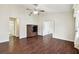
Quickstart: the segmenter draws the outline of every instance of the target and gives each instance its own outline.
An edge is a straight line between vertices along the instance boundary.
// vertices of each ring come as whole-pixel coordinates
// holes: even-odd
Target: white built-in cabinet
[[[73,14],[75,22],[75,34],[74,47],[78,49],[79,49],[79,5],[77,4],[75,5],[73,5],[74,10],[74,14]]]

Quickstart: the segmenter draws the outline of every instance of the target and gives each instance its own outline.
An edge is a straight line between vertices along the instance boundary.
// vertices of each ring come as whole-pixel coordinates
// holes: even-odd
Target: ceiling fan
[[[33,4],[34,8],[32,9],[28,8],[25,10],[29,11],[29,16],[33,15],[31,14],[38,15],[42,12],[45,12],[45,10],[39,9],[38,10],[39,6],[38,4]]]

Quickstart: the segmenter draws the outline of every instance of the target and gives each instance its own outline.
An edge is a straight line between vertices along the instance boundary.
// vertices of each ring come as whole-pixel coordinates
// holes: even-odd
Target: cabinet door
[[[38,28],[37,31],[33,31],[33,27],[36,25],[27,25],[27,37],[30,37],[37,36],[37,34]]]
[[[78,16],[75,20],[75,40],[74,41],[75,47],[79,49],[79,19]]]

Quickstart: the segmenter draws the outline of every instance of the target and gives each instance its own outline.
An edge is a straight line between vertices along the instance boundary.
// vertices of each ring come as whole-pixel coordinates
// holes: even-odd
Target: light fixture
[[[33,4],[34,6],[34,8],[30,9],[31,8],[26,8],[26,10],[30,13],[28,13],[30,17],[33,13],[33,15],[38,15],[43,12],[45,12],[45,10],[39,9],[39,8],[38,4]]]
[[[38,14],[38,12],[39,11],[35,10],[33,11],[34,15]]]

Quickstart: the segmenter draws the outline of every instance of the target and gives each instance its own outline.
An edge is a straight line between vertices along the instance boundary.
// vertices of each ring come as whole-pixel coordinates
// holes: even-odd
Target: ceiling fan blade
[[[31,12],[30,11],[29,16],[31,16],[33,12]]]
[[[38,6],[38,4],[33,4],[34,6]]]
[[[45,10],[38,10],[41,12],[45,12]]]
[[[32,10],[28,8],[27,8],[26,10]]]

